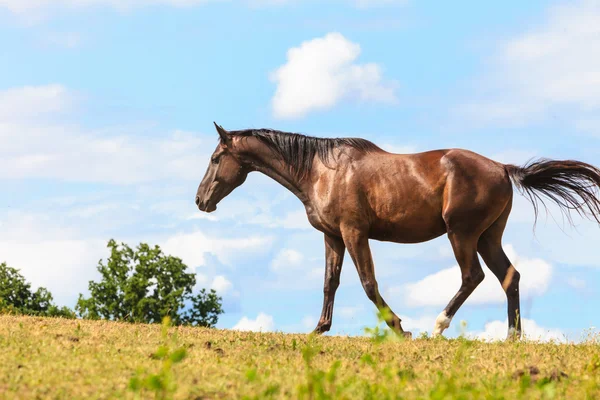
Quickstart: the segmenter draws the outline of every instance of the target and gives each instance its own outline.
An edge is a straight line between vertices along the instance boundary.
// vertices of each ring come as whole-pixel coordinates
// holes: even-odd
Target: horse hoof
[[[521,331],[515,330],[514,328],[510,328],[512,329],[509,329],[506,340],[509,341],[517,341],[521,339],[522,333]]]
[[[321,335],[329,331],[330,330],[330,326],[328,325],[319,325],[314,329],[312,333],[316,335]]]

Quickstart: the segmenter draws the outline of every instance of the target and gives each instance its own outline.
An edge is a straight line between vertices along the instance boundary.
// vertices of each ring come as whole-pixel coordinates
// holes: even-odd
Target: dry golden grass
[[[0,316],[0,398],[85,399],[171,397],[177,399],[242,398],[448,399],[538,399],[542,398],[593,399],[600,398],[600,346],[592,340],[585,344],[485,343],[476,341],[419,339],[405,342],[369,338],[321,337],[274,333],[264,334],[182,327],[168,329],[168,335],[161,335],[161,327],[156,325],[140,325],[100,321],[89,321],[9,316]],[[158,374],[161,370],[172,390],[160,391],[139,387],[149,374]]]

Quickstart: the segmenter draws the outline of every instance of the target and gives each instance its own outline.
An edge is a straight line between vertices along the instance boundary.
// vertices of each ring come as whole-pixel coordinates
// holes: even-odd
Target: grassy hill
[[[144,398],[205,399],[236,398],[291,398],[324,399],[332,398],[409,399],[532,399],[548,398],[589,399],[600,398],[600,346],[592,340],[585,344],[485,343],[476,341],[419,339],[408,342],[381,340],[371,338],[319,337],[275,333],[263,334],[184,327],[167,327],[98,321],[87,321],[9,316],[0,316],[0,399],[54,398],[69,399]]]

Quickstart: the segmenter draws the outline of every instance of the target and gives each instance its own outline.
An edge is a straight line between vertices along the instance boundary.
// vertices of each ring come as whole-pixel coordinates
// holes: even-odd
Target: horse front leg
[[[340,282],[340,278],[344,255],[345,247],[343,239],[325,234],[326,265],[324,283],[324,298],[322,312],[320,319],[313,333],[321,334],[330,330],[332,322],[333,311],[335,294]]]
[[[401,325],[401,320],[389,307],[381,295],[378,289],[378,284],[375,277],[374,266],[366,232],[362,230],[354,228],[347,228],[342,231],[344,242],[353,261],[356,267],[364,290],[369,299],[374,303],[378,310],[382,311],[386,310],[386,323],[396,333],[407,338],[412,338],[411,332],[404,331]]]

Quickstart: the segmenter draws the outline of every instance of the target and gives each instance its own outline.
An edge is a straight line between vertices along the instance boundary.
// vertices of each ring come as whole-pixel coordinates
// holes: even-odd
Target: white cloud
[[[9,266],[19,269],[27,281],[31,282],[34,288],[41,286],[46,287],[53,295],[58,305],[71,305],[79,293],[85,293],[87,289],[87,282],[95,277],[97,264],[100,259],[106,257],[106,242],[101,240],[58,240],[48,239],[44,240],[21,241],[13,240],[0,240],[0,252],[2,261],[6,261]]]
[[[441,258],[452,258],[454,257],[454,253],[452,249],[452,247],[449,243],[445,243],[445,244],[439,247],[438,249],[438,253]]]
[[[526,339],[536,341],[552,341],[564,343],[566,340],[564,333],[557,329],[544,328],[539,325],[533,320],[523,318],[522,321],[523,337]],[[467,333],[467,337],[475,337],[481,340],[491,341],[502,340],[506,339],[508,328],[508,320],[503,321],[493,321],[485,324],[484,332]]]
[[[335,315],[339,316],[344,319],[351,319],[364,310],[364,306],[339,306],[334,309]]]
[[[403,330],[404,329],[412,332],[414,337],[420,332],[426,332],[430,331],[433,327],[435,322],[436,316],[426,315],[417,318],[405,317],[401,317]]]
[[[486,86],[490,91],[471,103],[463,106],[460,111],[474,119],[484,122],[493,122],[519,124],[546,117],[556,106],[569,106],[569,115],[574,115],[576,120],[586,114],[595,115],[600,107],[600,54],[597,50],[600,46],[600,0],[581,0],[551,7],[538,27],[502,43],[492,62],[493,66],[489,76],[483,78],[483,82],[476,83],[478,87]]]
[[[286,213],[282,218],[278,219],[277,218],[273,225],[289,229],[311,229],[312,227],[308,221],[308,218],[305,209],[299,209],[299,210]]]
[[[324,287],[323,286],[324,267],[314,267],[300,270],[283,270],[277,271],[277,275],[274,280],[264,282],[262,287],[270,289],[291,291],[294,290],[312,290]]]
[[[571,287],[578,290],[578,289],[582,289],[586,288],[587,285],[585,280],[575,277],[571,277],[567,279],[567,284]]]
[[[401,322],[402,327],[405,331],[409,331],[413,334],[413,338],[415,338],[422,332],[426,332],[430,331],[433,327],[435,322],[436,316],[432,315],[426,315],[420,316],[415,318],[402,315],[399,315]],[[379,325],[385,329],[388,329],[385,323],[381,322]],[[337,308],[334,311],[334,318],[337,314]],[[372,309],[375,311],[375,308]]]
[[[265,314],[261,312],[254,320],[248,318],[244,316],[232,329],[242,331],[267,332],[274,330],[274,324],[273,317],[269,315]]]
[[[120,133],[118,128],[92,131],[82,129],[76,125],[56,122],[56,117],[70,110],[74,101],[78,96],[61,85],[52,85],[16,88],[0,91],[0,179],[51,178],[67,181],[80,181],[125,184],[177,179],[199,182],[206,167],[211,145],[216,142],[216,135],[204,136],[192,132],[175,131],[166,135],[146,136]]]
[[[205,274],[197,273],[195,274],[196,278],[196,284],[194,288],[194,292],[195,292],[206,287],[209,283],[209,279]]]
[[[398,287],[389,288],[390,294],[403,296],[406,304],[413,307],[432,306],[446,306],[450,300],[456,293],[461,284],[460,268],[456,265],[428,276],[419,281]],[[521,275],[520,285],[521,297],[524,298],[541,295],[547,290],[552,274],[552,266],[542,259],[529,259],[521,257],[517,257],[511,244],[503,247],[507,255]],[[484,268],[486,278],[471,295],[465,304],[489,304],[502,303],[506,301],[506,296],[497,279],[489,270]]]
[[[302,327],[306,330],[310,331],[317,325],[317,321],[315,317],[308,315],[302,319]]]
[[[239,261],[247,261],[250,257],[262,255],[269,251],[273,242],[273,237],[255,235],[250,237],[240,238],[218,238],[213,235],[209,236],[200,231],[190,233],[184,233],[175,235],[167,239],[161,246],[165,253],[179,257],[190,267],[204,266],[206,262],[205,255],[207,253],[213,254],[223,264],[232,266]]]
[[[267,200],[263,201],[258,198],[256,204],[250,205],[247,201],[240,207],[231,207],[229,218],[238,218],[242,215],[247,215],[252,214],[252,217],[246,220],[247,223],[260,225],[264,227],[273,228],[281,228],[299,230],[313,229],[308,221],[308,217],[304,208],[288,212],[280,217],[274,215],[278,212],[273,206],[280,202],[274,202],[270,204]]]
[[[279,118],[296,118],[301,117],[312,111],[327,109],[332,107],[344,98],[354,97],[364,101],[389,102],[396,102],[395,83],[382,81],[382,67],[376,63],[354,64],[361,51],[360,46],[350,41],[339,33],[329,33],[323,37],[303,42],[300,46],[288,50],[286,63],[271,74],[271,80],[278,85],[272,101],[274,115]]]
[[[276,272],[281,271],[298,268],[304,266],[305,260],[303,254],[293,249],[282,249],[276,256],[271,263],[271,269]]]
[[[554,202],[545,200],[548,207],[548,215],[542,205],[540,209],[537,224],[534,232],[534,212],[531,204],[526,197],[515,193],[513,208],[510,216],[507,230],[512,242],[521,242],[525,247],[529,241],[535,240],[535,246],[530,246],[530,250],[544,254],[544,258],[552,262],[573,266],[583,266],[600,268],[600,261],[594,251],[589,250],[594,249],[598,241],[598,224],[592,221],[583,218],[572,212],[574,227],[570,227],[568,222]]]
[[[215,221],[219,221],[219,218],[213,215],[201,212],[196,212],[186,219],[191,220],[198,219],[202,220]]]
[[[18,141],[0,149],[0,179],[51,178],[67,181],[81,181],[120,184],[127,184],[172,179],[174,175],[181,179],[200,181],[202,168],[207,158],[200,153],[194,157],[192,149],[200,149],[201,140],[193,134],[181,132],[175,132],[161,138],[154,139],[129,136],[106,136],[80,131],[76,128],[67,126],[44,127],[23,125],[4,126],[0,125],[0,143],[19,137]],[[190,147],[175,150],[170,147],[176,144],[184,144]]]
[[[281,212],[275,206],[280,204],[280,202],[254,197],[252,191],[256,189],[262,190],[270,193],[274,190],[281,191],[281,186],[269,186],[269,189],[262,188],[260,182],[248,182],[244,185],[245,194],[244,198],[228,198],[218,214],[208,214],[196,211],[187,217],[188,221],[198,219],[202,220],[215,221],[234,220],[238,222],[255,225],[259,225],[266,228],[281,228],[293,230],[302,230],[313,229],[309,222],[304,208],[300,208],[294,211],[289,211],[279,216],[276,215]],[[167,208],[170,213],[174,213],[178,210],[183,209],[182,204],[179,203]],[[289,208],[291,202],[288,202],[284,205]],[[271,179],[264,176],[262,177],[266,179]]]
[[[96,229],[99,225],[97,221],[106,219],[119,218],[119,214],[113,215],[67,215],[29,214],[21,212],[12,212],[0,216],[0,262],[6,261],[10,266],[21,270],[23,275],[35,288],[43,286],[49,289],[59,304],[72,305],[79,293],[86,293],[89,280],[97,279],[97,267],[99,259],[106,259],[109,255],[106,245],[109,237],[99,238],[96,232],[85,231],[87,223]],[[255,256],[259,256],[270,249],[271,239],[258,236],[247,238],[231,238],[207,237],[201,231],[186,235],[176,235],[166,240],[161,246],[164,253],[182,258],[192,271],[198,266],[205,266],[205,255],[210,253],[227,266],[242,260],[251,260]],[[209,287],[229,298],[239,298],[239,292],[235,290],[232,283],[222,273],[218,274],[212,268],[203,268],[201,273],[196,273],[196,289]],[[133,247],[140,241],[151,243],[161,243],[155,236],[149,240],[137,239],[124,241]],[[87,220],[84,225],[82,219]]]
[[[95,277],[98,261],[107,256],[106,241],[95,238],[82,238],[78,231],[68,226],[62,221],[53,220],[48,216],[41,214],[26,214],[19,211],[4,215],[0,232],[0,262],[6,262],[10,266],[20,270],[25,279],[32,283],[33,289],[42,286],[50,290],[58,304],[72,306],[79,293],[86,293],[88,281]]]
[[[323,283],[324,269],[324,262],[321,257],[313,258],[309,258],[303,253],[297,250],[289,248],[282,248],[276,255],[270,263],[270,268],[274,273],[274,280],[265,282],[263,286],[280,290],[304,290],[322,287]]]
[[[211,284],[210,288],[213,289],[221,295],[223,295],[227,293],[231,290],[233,286],[232,284],[225,276],[221,275],[216,275],[218,276],[215,276]]]
[[[59,304],[72,306],[79,293],[86,293],[89,281],[98,278],[97,270],[98,260],[108,258],[107,240],[114,235],[102,233],[103,229],[97,230],[103,223],[114,225],[114,219],[119,219],[121,214],[116,211],[106,214],[97,215],[93,213],[73,216],[68,213],[55,213],[53,208],[49,213],[30,214],[16,211],[0,215],[0,262],[6,261],[10,266],[21,270],[23,275],[35,288],[43,286],[49,289]],[[269,252],[272,242],[271,238],[259,236],[236,238],[229,237],[224,239],[215,235],[206,236],[203,232],[197,231],[193,233],[177,235],[161,240],[160,236],[123,238],[119,233],[116,238],[119,243],[123,241],[133,247],[141,241],[151,244],[158,243],[166,254],[181,258],[196,275],[196,289],[211,288],[228,299],[240,299],[240,294],[228,278],[212,264],[207,265],[206,255],[211,254],[221,263],[231,266],[239,262],[251,262]]]
[[[49,84],[41,86],[28,86],[16,88],[12,88],[0,91],[0,124],[33,118],[64,111],[68,109],[72,106],[75,95],[68,91],[63,85],[57,84]]]

